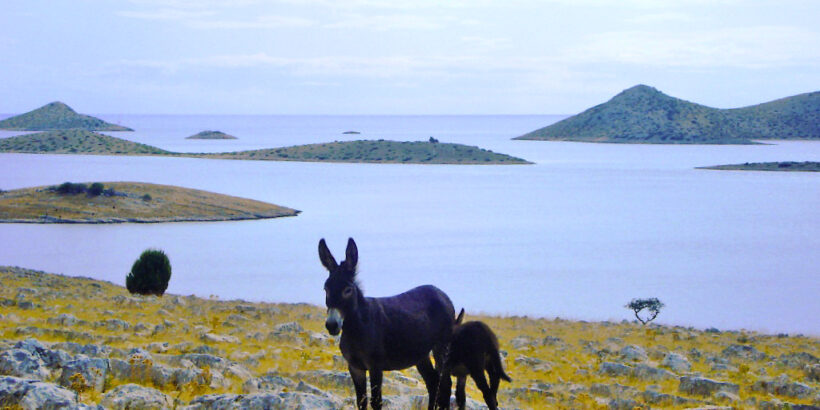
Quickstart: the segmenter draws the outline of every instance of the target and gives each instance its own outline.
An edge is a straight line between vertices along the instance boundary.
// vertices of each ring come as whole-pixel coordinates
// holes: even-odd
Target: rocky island
[[[263,219],[298,215],[299,211],[268,203],[198,190],[171,186],[132,182],[109,182],[88,184],[68,182],[58,186],[46,186],[11,190],[0,193],[0,223],[142,223]]]
[[[8,118],[0,121],[0,129],[8,130],[31,131],[61,130],[74,129],[93,131],[133,131],[132,129],[118,125],[109,123],[94,117],[77,113],[69,106],[61,102],[53,102],[29,112]]]
[[[740,164],[721,165],[704,167],[700,167],[697,169],[718,170],[760,171],[802,172],[820,172],[820,162],[812,161],[797,162],[791,161],[785,161],[783,162],[746,163]]]
[[[185,138],[188,139],[237,139],[237,137],[224,133],[220,131],[216,131],[206,130]]]
[[[124,287],[99,280],[58,275],[14,267],[0,268],[0,407],[25,408],[96,406],[115,409],[138,408],[222,409],[233,408],[305,408],[352,409],[355,397],[344,359],[339,354],[338,341],[324,330],[325,309],[319,306],[230,300],[168,294],[162,297],[130,295]],[[645,326],[632,322],[591,322],[523,317],[477,316],[467,312],[467,320],[483,320],[498,334],[504,365],[513,382],[500,385],[498,396],[501,408],[612,408],[619,409],[748,408],[779,409],[820,407],[820,339],[814,337],[660,325]],[[384,405],[386,409],[426,408],[427,393],[417,370],[384,373]],[[468,409],[484,409],[481,393],[467,381]]]
[[[167,151],[159,148],[89,131],[75,130],[53,131],[23,135],[0,139],[0,153],[79,154],[122,155],[148,155],[221,159],[287,161],[370,163],[489,165],[498,164],[530,164],[525,160],[473,146],[450,143],[408,141],[366,140],[312,144],[278,148],[222,153],[179,153]]]
[[[541,140],[616,143],[687,144],[753,144],[755,140],[820,139],[820,92],[802,94],[748,107],[732,109],[717,109],[671,97],[649,86],[637,85],[620,93],[607,102],[548,126],[515,138],[519,140]]]

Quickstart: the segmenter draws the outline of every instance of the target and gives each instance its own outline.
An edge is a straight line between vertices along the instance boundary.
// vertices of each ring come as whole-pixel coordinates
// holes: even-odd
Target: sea
[[[73,182],[137,181],[181,186],[265,201],[301,210],[300,216],[254,221],[95,225],[73,224],[0,224],[0,264],[105,280],[121,285],[133,262],[145,248],[162,248],[170,257],[173,271],[168,293],[250,301],[324,303],[323,283],[328,275],[318,260],[317,243],[324,237],[338,261],[343,259],[347,239],[353,237],[359,249],[358,279],[367,296],[389,296],[423,284],[433,284],[448,293],[456,308],[472,313],[599,321],[634,320],[633,312],[624,306],[633,298],[658,297],[665,305],[655,322],[696,328],[743,329],[772,333],[820,335],[820,173],[724,171],[701,170],[695,167],[750,162],[820,160],[820,141],[766,141],[758,145],[631,145],[511,140],[517,136],[566,118],[562,115],[402,116],[240,116],[98,115],[105,120],[134,128],[136,132],[111,132],[106,134],[181,152],[223,152],[355,139],[428,140],[472,145],[530,160],[534,165],[432,165],[283,162],[116,156],[0,154],[0,190]],[[184,138],[204,130],[218,130],[237,136],[237,140],[188,140]],[[3,130],[0,138],[21,134]]]

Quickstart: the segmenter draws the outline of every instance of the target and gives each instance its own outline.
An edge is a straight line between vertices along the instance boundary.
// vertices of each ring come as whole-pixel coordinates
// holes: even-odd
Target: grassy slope
[[[560,140],[590,142],[629,143],[695,144],[750,144],[752,139],[820,139],[820,92],[803,94],[749,107],[725,110],[712,108],[668,96],[651,87],[640,85],[623,91],[607,102],[591,108],[579,114],[516,138],[528,140]]]
[[[237,137],[224,133],[220,131],[203,131],[193,135],[185,138],[188,139],[237,139]]]
[[[123,222],[213,221],[269,218],[296,215],[299,211],[267,203],[208,192],[171,186],[129,182],[105,182],[104,186],[124,195],[90,197],[85,194],[62,195],[42,187],[19,189],[0,193],[0,221],[29,222],[37,223],[48,222],[102,223]],[[152,200],[146,201],[141,198],[146,194],[150,195]]]
[[[4,320],[0,320],[0,339],[15,341],[27,338],[31,328],[43,329],[38,339],[47,342],[70,341],[108,345],[115,348],[144,347],[153,342],[169,343],[169,354],[179,354],[200,343],[199,334],[206,332],[236,336],[241,344],[226,342],[208,343],[219,355],[243,363],[255,377],[270,372],[298,379],[297,372],[316,370],[345,371],[344,362],[333,358],[339,354],[336,341],[328,345],[313,342],[308,336],[311,332],[324,333],[324,308],[312,305],[259,303],[173,296],[128,298],[125,288],[107,282],[49,274],[16,268],[0,267],[0,301],[14,299],[26,288],[25,299],[34,302],[34,309],[23,309],[12,303],[3,308]],[[802,336],[772,336],[749,332],[705,332],[689,328],[658,326],[647,328],[632,323],[584,322],[517,317],[473,316],[468,312],[467,320],[483,320],[498,334],[501,349],[508,353],[505,368],[514,381],[500,384],[499,398],[502,408],[601,408],[590,387],[600,383],[609,386],[616,384],[644,391],[651,385],[659,392],[680,396],[677,381],[649,382],[626,376],[609,377],[596,372],[601,361],[612,361],[619,346],[638,345],[648,350],[650,363],[657,364],[667,351],[679,352],[691,358],[692,372],[717,380],[740,384],[740,399],[772,400],[776,398],[793,403],[810,403],[811,399],[797,399],[753,391],[748,387],[763,374],[773,377],[785,374],[792,380],[802,381],[816,389],[820,383],[807,381],[802,369],[785,365],[778,359],[754,360],[739,358],[730,359],[728,370],[716,370],[710,356],[720,357],[723,350],[732,344],[752,347],[771,357],[801,352],[820,357],[820,339]],[[256,336],[268,334],[276,324],[296,321],[307,331],[284,339],[272,339]],[[123,319],[133,328],[126,331],[110,331],[93,323],[105,319]],[[63,313],[71,314],[88,323],[68,327],[46,321]],[[344,397],[353,397],[351,386],[342,388],[317,381],[316,386]],[[193,398],[191,391],[176,391],[167,386],[154,386],[184,401]],[[544,369],[536,370],[520,361],[519,357],[535,358],[548,364]],[[515,348],[510,340],[521,336],[544,342]],[[540,384],[551,391],[552,396],[527,393],[529,387]],[[481,401],[481,395],[470,380],[467,385],[469,397]],[[231,387],[217,391],[241,393],[241,381],[233,379]],[[653,408],[687,408],[696,405],[652,405]],[[419,376],[413,368],[400,373],[417,380]],[[168,320],[162,331],[152,334],[151,328]],[[130,381],[110,380],[110,388]],[[86,402],[97,402],[99,397],[84,395]],[[387,386],[385,395],[398,394]],[[700,359],[691,352],[693,348],[701,354]],[[141,322],[147,330],[135,328]],[[215,392],[207,389],[197,394]],[[386,378],[397,373],[388,372]]]
[[[34,131],[72,129],[94,130],[101,131],[133,131],[132,129],[114,124],[108,123],[100,119],[86,115],[76,113],[75,111],[65,104],[60,102],[53,102],[29,112],[8,118],[4,120],[0,121],[0,129]]]
[[[471,146],[449,143],[403,142],[380,140],[360,140],[354,141],[313,144],[288,147],[217,154],[201,154],[200,156],[210,158],[266,160],[308,161],[392,163],[455,164],[527,164],[525,160]]]
[[[155,147],[97,133],[83,130],[64,130],[62,131],[51,131],[22,135],[0,139],[0,152],[27,153],[74,154],[160,155],[169,155],[173,153]]]
[[[785,162],[746,163],[742,164],[721,165],[705,167],[699,167],[699,169],[722,170],[762,171],[806,172],[820,172],[820,162],[814,162],[810,161],[802,162],[794,162],[789,161]]]
[[[461,164],[529,164],[524,160],[472,146],[447,143],[376,141],[354,141],[304,145],[289,147],[225,153],[208,153],[194,154],[169,152],[158,148],[88,131],[69,130],[67,131],[54,131],[24,135],[0,139],[0,152],[72,154],[162,155],[192,157],[197,158],[288,161],[360,162],[379,163]]]

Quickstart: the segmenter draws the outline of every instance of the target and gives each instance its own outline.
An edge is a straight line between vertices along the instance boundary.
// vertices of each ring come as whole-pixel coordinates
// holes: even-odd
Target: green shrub
[[[88,189],[87,194],[90,196],[98,196],[102,194],[104,190],[104,187],[102,183],[96,182],[91,184],[91,185]]]
[[[167,288],[171,275],[171,267],[169,259],[162,250],[152,249],[146,249],[134,263],[130,272],[126,277],[126,287],[131,294],[155,295],[162,296]]]
[[[88,189],[85,184],[77,183],[65,182],[57,187],[56,190],[59,194],[67,194],[72,195],[86,192]]]
[[[148,202],[152,201],[152,198],[150,194],[144,194],[141,198],[143,201]]]

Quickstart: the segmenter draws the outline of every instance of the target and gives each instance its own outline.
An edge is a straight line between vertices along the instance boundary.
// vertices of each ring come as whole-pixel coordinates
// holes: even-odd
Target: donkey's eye
[[[348,298],[352,296],[353,294],[353,287],[349,286],[343,290],[342,295],[344,298]]]

